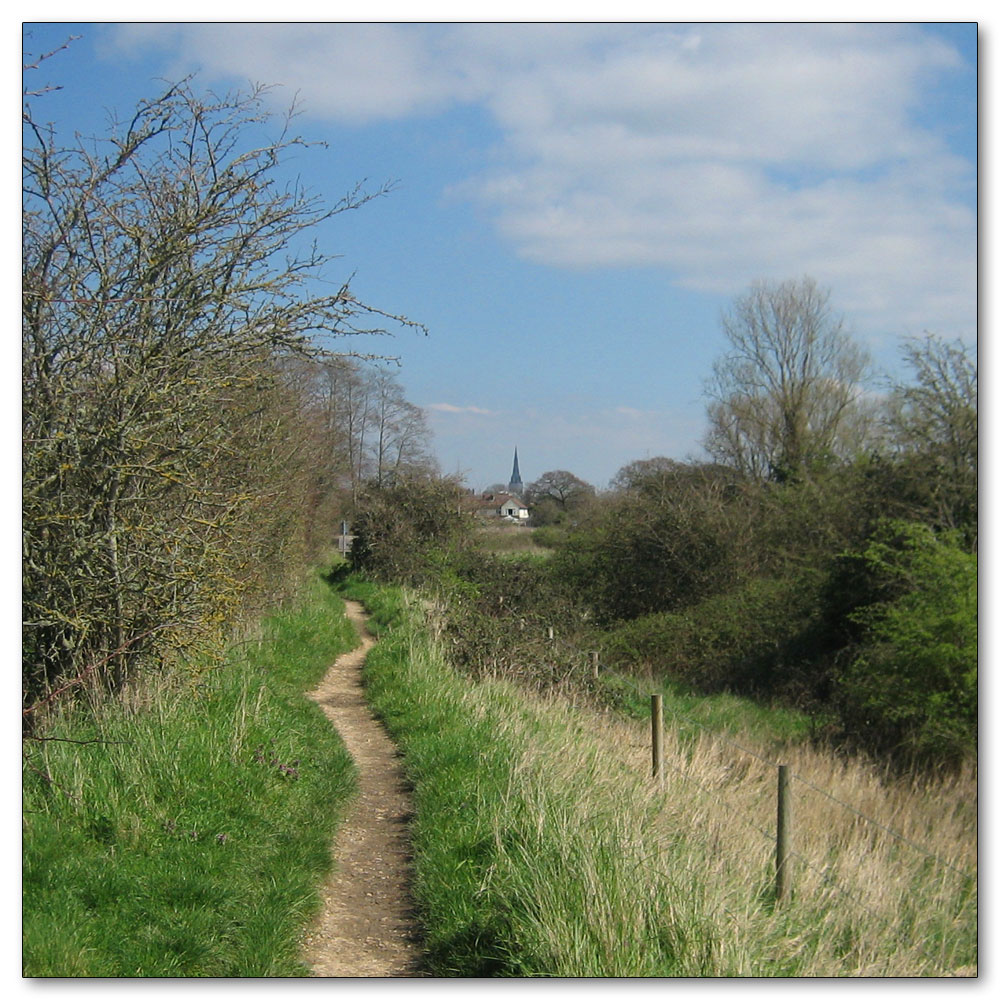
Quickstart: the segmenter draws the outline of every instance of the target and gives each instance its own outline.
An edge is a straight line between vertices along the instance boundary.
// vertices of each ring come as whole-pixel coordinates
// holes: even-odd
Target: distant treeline
[[[441,482],[372,494],[356,525],[355,565],[379,577],[434,585],[448,602],[453,658],[472,671],[504,672],[539,684],[557,683],[570,669],[540,637],[553,625],[575,650],[600,649],[602,659],[623,671],[669,675],[705,692],[728,690],[801,707],[813,713],[817,735],[903,762],[944,767],[975,755],[977,744],[978,379],[975,357],[961,344],[929,336],[903,345],[912,380],[878,385],[868,373],[868,362],[829,310],[827,296],[806,280],[754,286],[725,319],[732,351],[719,361],[708,384],[709,461],[639,460],[624,466],[603,494],[564,470],[547,473],[526,490],[536,525],[534,540],[553,549],[548,559],[489,557],[475,551],[475,533]]]

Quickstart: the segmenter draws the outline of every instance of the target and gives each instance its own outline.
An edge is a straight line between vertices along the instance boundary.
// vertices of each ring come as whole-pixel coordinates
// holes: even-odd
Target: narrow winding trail
[[[364,609],[357,602],[345,601],[347,614],[358,630],[362,645],[337,659],[317,689],[310,693],[340,734],[359,769],[359,794],[334,843],[335,869],[323,891],[323,911],[305,938],[303,958],[317,977],[403,977],[420,975],[417,962],[420,954],[409,893],[410,847],[407,825],[411,806],[396,747],[367,705],[361,681],[361,667],[375,640],[367,630]]]

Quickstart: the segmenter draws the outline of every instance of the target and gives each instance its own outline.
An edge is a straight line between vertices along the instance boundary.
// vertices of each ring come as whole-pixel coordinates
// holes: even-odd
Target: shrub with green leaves
[[[473,528],[470,517],[461,507],[462,491],[453,479],[405,479],[382,485],[370,484],[358,498],[352,526],[354,537],[351,553],[351,568],[384,582],[419,584],[431,580],[444,571],[455,554],[470,544]]]
[[[907,758],[948,763],[976,753],[978,689],[977,557],[963,550],[957,537],[936,534],[924,524],[889,520],[875,532],[866,547],[847,558],[867,579],[867,590],[875,599],[848,615],[861,629],[861,639],[854,655],[838,679],[838,707],[845,728],[858,741]]]
[[[550,572],[547,559],[502,557],[492,553],[468,552],[453,562],[451,579],[437,589],[446,609],[444,628],[449,659],[453,665],[474,676],[503,676],[519,679],[537,687],[548,688],[581,674],[589,650],[597,648],[582,608],[566,594]]]
[[[714,595],[685,610],[648,615],[617,627],[605,638],[604,655],[621,670],[676,678],[703,692],[734,691],[770,696],[779,694],[798,702],[809,702],[821,683],[821,671],[814,658],[821,645],[817,597],[823,579],[819,573],[804,571],[780,578],[755,578],[731,592]]]

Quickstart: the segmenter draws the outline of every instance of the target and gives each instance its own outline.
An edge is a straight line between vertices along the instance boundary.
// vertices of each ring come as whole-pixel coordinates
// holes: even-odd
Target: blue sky
[[[49,98],[47,116],[67,130],[99,131],[107,108],[125,113],[158,83],[194,71],[205,88],[273,82],[275,111],[300,100],[299,133],[329,143],[289,165],[316,192],[332,203],[361,180],[398,182],[393,193],[322,228],[322,249],[341,255],[330,278],[352,275],[356,296],[427,325],[428,337],[406,331],[370,347],[400,356],[407,396],[428,411],[442,471],[463,473],[472,488],[506,480],[516,444],[525,481],[562,467],[601,487],[629,460],[653,456],[700,457],[705,424],[704,380],[725,346],[719,312],[754,280],[814,276],[881,367],[897,375],[900,338],[929,331],[975,344],[977,313],[977,33],[975,25],[714,23],[373,24],[47,24],[27,25],[26,51],[50,50],[73,34],[82,37],[46,66],[46,79],[65,88]]]

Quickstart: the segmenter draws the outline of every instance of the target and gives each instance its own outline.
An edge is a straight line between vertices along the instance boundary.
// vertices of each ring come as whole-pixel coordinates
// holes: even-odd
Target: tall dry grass
[[[805,745],[785,749],[779,762],[750,740],[720,737],[668,719],[664,739],[665,776],[661,786],[651,778],[650,724],[564,706],[547,698],[545,713],[565,716],[566,740],[544,754],[544,780],[565,784],[585,774],[593,796],[618,798],[620,808],[652,819],[642,825],[644,877],[669,889],[678,922],[700,927],[706,945],[682,974],[747,975],[843,976],[942,976],[975,974],[977,963],[977,782],[974,768],[937,780],[890,778],[867,761],[845,758]],[[776,905],[774,898],[777,763],[788,764],[791,774],[792,896]]]
[[[533,536],[534,529],[519,525],[488,524],[479,525],[476,537],[478,547],[483,551],[496,554],[514,554],[521,555],[528,554],[544,558],[551,556],[551,550],[536,543]]]
[[[799,746],[783,752],[792,773],[793,892],[779,903],[774,900],[776,769],[765,748],[740,733],[718,737],[675,718],[665,734],[666,781],[651,780],[649,724],[575,705],[554,694],[544,696],[500,679],[471,679],[451,669],[428,623],[427,603],[397,591],[371,588],[357,595],[370,604],[381,639],[365,665],[369,695],[399,742],[415,789],[415,893],[425,931],[429,967],[437,975],[502,975],[584,977],[805,977],[970,975],[977,968],[976,785],[972,771],[934,784],[888,780],[870,765]]]

